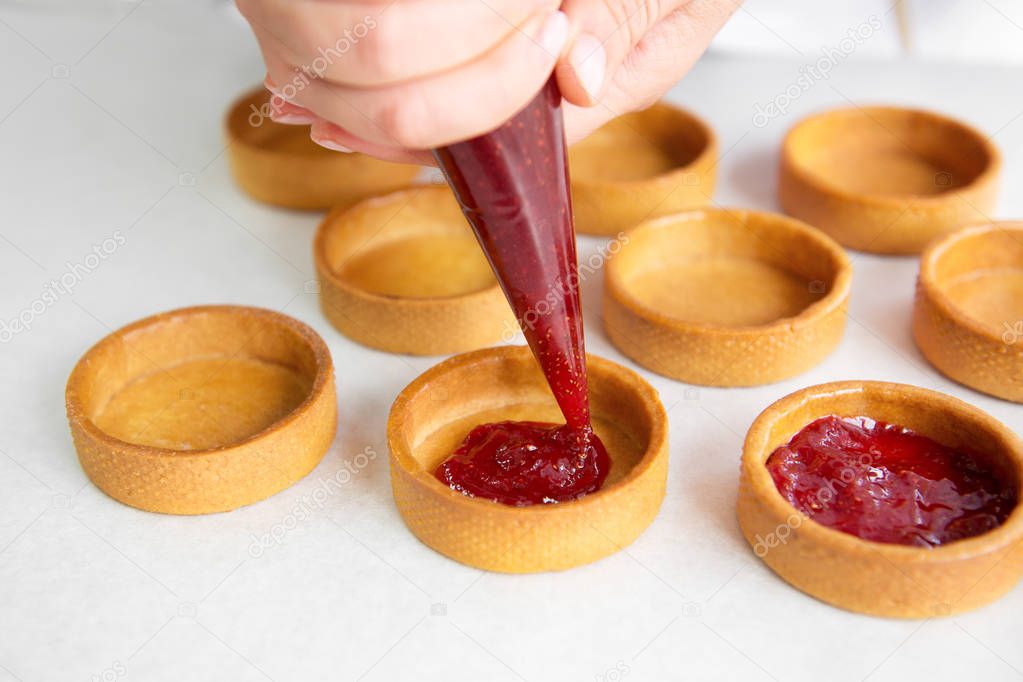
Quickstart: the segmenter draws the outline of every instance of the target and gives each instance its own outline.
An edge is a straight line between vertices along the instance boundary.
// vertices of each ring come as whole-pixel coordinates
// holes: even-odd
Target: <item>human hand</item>
[[[570,142],[579,139],[609,119],[652,103],[691,67],[735,7],[736,0],[567,0],[559,10],[559,0],[236,0],[253,29],[267,65],[273,117],[282,123],[311,124],[313,140],[340,151],[358,151],[393,161],[433,162],[429,149],[479,135],[500,125],[525,105],[554,71],[566,102],[565,115]]]

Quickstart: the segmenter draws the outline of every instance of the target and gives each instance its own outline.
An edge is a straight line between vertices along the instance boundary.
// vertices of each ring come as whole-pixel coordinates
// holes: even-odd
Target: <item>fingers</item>
[[[557,72],[559,85],[567,101],[582,106],[592,106],[601,96],[621,64],[648,32],[667,16],[678,9],[694,2],[694,0],[566,0],[562,8],[568,14],[577,38],[559,63]],[[658,70],[663,70],[663,65],[657,65]]]
[[[566,0],[564,7],[579,35],[557,66],[558,83],[567,101],[578,106],[593,106],[598,100],[616,113],[624,113],[651,104],[690,69],[716,33],[738,7],[737,0],[641,0],[637,3],[626,0]],[[599,119],[600,115],[584,117],[578,114],[574,117],[588,121]]]
[[[608,57],[602,41],[592,33],[586,32],[577,36],[567,54],[558,65],[556,70],[559,86],[563,96],[567,101],[583,106],[591,106],[596,103],[603,89],[608,67]]]
[[[291,125],[310,125],[318,119],[313,113],[302,107],[290,103],[276,95],[272,95],[269,101],[270,107],[270,117],[274,122]]]
[[[274,93],[269,99],[271,119],[278,123],[292,125],[310,125],[310,138],[316,143],[331,150],[345,153],[356,152],[367,154],[386,161],[424,165],[431,165],[435,163],[431,152],[417,151],[374,144],[361,139],[336,125],[318,117],[306,108],[291,103]],[[264,82],[271,91],[277,87],[271,82]]]
[[[310,137],[312,141],[326,148],[343,153],[357,152],[373,156],[386,161],[424,165],[436,164],[432,153],[378,145],[363,140],[335,125],[318,117],[314,113],[303,107],[291,103],[273,93],[269,99],[271,120],[281,124],[310,126]],[[271,91],[277,87],[271,82],[264,82]]]
[[[484,2],[460,0],[439,0],[404,2],[373,0],[330,2],[319,0],[238,0],[239,6],[254,28],[278,43],[275,48],[289,63],[321,78],[344,86],[375,87],[394,84],[444,72],[478,58],[525,24],[532,16],[557,10],[559,0],[488,0]]]
[[[642,108],[655,102],[685,74],[690,70],[706,49],[714,36],[737,8],[735,0],[690,0],[668,14],[642,37],[622,62],[616,74],[616,81],[621,84],[629,83],[633,85],[630,95],[634,103],[633,108]]]
[[[311,125],[313,137],[326,147],[359,151],[390,160],[424,162],[430,156],[416,152],[470,138],[498,127],[526,104],[554,69],[564,98],[568,134],[575,141],[613,117],[653,102],[689,68],[736,6],[735,0],[564,0],[563,12],[554,10],[558,0],[489,0],[480,3],[461,0],[238,0],[257,36],[276,92],[275,118],[282,122]]]
[[[427,151],[418,151],[389,146],[375,144],[356,137],[349,132],[328,121],[318,119],[312,124],[310,135],[313,141],[329,149],[342,152],[357,152],[367,154],[386,161],[424,165],[436,165],[432,154]]]
[[[605,87],[608,74],[612,74],[634,45],[633,36],[640,36],[661,17],[660,12],[665,7],[679,4],[682,0],[666,0],[658,3],[653,0],[565,0],[563,9],[569,17],[575,37],[571,47],[559,62],[557,72],[558,84],[567,102],[582,106],[592,106],[600,97]]]
[[[565,126],[569,145],[580,140],[616,116],[653,104],[690,69],[709,44],[715,34],[737,8],[736,0],[686,0],[667,12],[621,57],[613,71],[609,71],[596,105],[574,99],[564,105]],[[563,63],[556,69],[563,93],[570,87],[565,84],[565,67]]]
[[[537,93],[553,69],[557,58],[568,38],[568,21],[564,14],[556,11],[535,16],[484,55],[460,68],[413,81],[372,89],[353,87],[318,79],[305,78],[276,53],[264,54],[271,77],[287,100],[305,108],[353,135],[375,145],[413,149],[428,149],[476,136],[495,128],[511,117]]]
[[[609,108],[599,104],[595,106],[581,106],[565,103],[562,108],[565,123],[566,143],[570,146],[584,138],[616,116]]]

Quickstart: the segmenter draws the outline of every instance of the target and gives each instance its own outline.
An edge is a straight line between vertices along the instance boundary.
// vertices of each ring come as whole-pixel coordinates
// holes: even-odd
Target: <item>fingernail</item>
[[[315,115],[303,107],[289,103],[275,96],[270,99],[271,106],[270,113],[271,119],[278,123],[294,125],[311,125],[316,119]]]
[[[352,153],[353,150],[329,138],[311,136],[311,139],[317,144],[331,150],[344,153]]]
[[[567,15],[561,11],[556,11],[545,20],[541,29],[539,40],[541,47],[552,56],[558,56],[567,41],[569,33],[569,23]]]
[[[595,100],[599,94],[603,84],[606,70],[606,52],[600,40],[592,34],[585,33],[578,36],[570,52],[569,60],[578,80],[591,99]]]
[[[271,120],[277,123],[288,125],[311,125],[315,120],[314,116],[295,114],[277,114],[271,113]]]

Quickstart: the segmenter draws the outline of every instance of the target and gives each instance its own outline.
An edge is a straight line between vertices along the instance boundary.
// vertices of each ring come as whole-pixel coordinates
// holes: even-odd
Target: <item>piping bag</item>
[[[543,372],[568,426],[579,431],[587,441],[591,432],[581,306],[579,296],[574,227],[560,91],[553,76],[533,99],[504,125],[480,136],[432,151],[488,259],[515,314],[526,339]]]

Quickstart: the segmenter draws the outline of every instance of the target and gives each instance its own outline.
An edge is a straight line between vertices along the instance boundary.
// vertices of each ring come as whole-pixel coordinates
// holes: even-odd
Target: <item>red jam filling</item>
[[[476,426],[453,455],[438,468],[437,477],[453,489],[466,495],[491,499],[506,505],[517,506],[563,502],[576,499],[601,487],[610,467],[610,459],[602,443],[595,435],[587,439],[579,437],[579,431],[568,426],[534,422],[507,421]]]
[[[574,499],[599,487],[610,466],[610,460],[593,454],[600,446],[591,429],[573,219],[560,93],[552,78],[529,104],[504,125],[489,133],[433,152],[491,264],[567,423],[554,437],[530,424],[515,436],[524,444],[518,447],[523,458],[536,460],[518,469],[516,485],[539,491],[558,489],[558,499]],[[502,501],[511,483],[499,483],[503,469],[490,467],[486,451],[473,448],[471,433],[454,457],[464,463],[480,456],[480,467],[442,465],[436,475],[458,491]],[[549,472],[561,469],[563,462],[590,458],[582,470],[597,468],[593,476],[576,474],[560,478],[556,485],[542,478]],[[508,428],[506,423],[481,427],[499,433]],[[476,469],[494,474],[474,478]],[[543,503],[542,496],[528,498]]]
[[[930,547],[978,535],[1000,526],[1015,506],[1017,497],[1014,487],[1005,484],[983,458],[965,450],[951,448],[901,426],[878,422],[865,417],[845,418],[830,416],[815,420],[769,456],[766,465],[779,492],[798,510],[820,524],[872,541]]]

